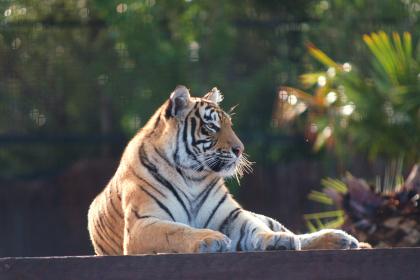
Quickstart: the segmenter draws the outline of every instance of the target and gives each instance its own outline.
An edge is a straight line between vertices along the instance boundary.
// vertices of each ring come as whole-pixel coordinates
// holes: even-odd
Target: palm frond
[[[325,187],[323,188],[330,188],[338,192],[343,194],[347,193],[348,190],[345,183],[343,181],[336,179],[334,179],[329,177],[321,180],[321,185]]]
[[[339,68],[339,65],[326,54],[315,46],[315,45],[311,43],[307,43],[307,48],[310,54],[316,59],[323,64],[329,67]]]
[[[313,190],[312,190],[308,196],[308,200],[309,199],[313,201],[328,205],[332,205],[333,204],[333,200],[327,195],[325,193]]]
[[[403,34],[403,38],[402,41],[400,36],[397,32],[392,33],[392,38],[383,31],[376,32],[378,33],[364,34],[363,39],[379,64],[386,73],[389,79],[393,85],[399,85],[401,82],[401,78],[406,76],[410,69],[414,61],[412,54],[412,42],[410,33],[407,32]]]
[[[307,226],[310,232],[314,232],[325,228],[339,228],[344,222],[345,214],[343,210],[336,210],[334,211],[329,211],[309,214],[305,214],[304,217]]]

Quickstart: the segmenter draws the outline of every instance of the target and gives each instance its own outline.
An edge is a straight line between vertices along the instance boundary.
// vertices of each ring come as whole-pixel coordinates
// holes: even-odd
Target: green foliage
[[[288,67],[304,50],[289,57],[289,48],[299,43],[300,34],[274,33],[267,28],[263,33],[257,23],[261,20],[269,21],[286,14],[293,14],[291,21],[306,14],[301,10],[305,1],[282,5],[265,1],[250,1],[242,5],[244,9],[238,9],[235,1],[165,1],[143,0],[113,1],[109,0],[75,1],[61,0],[49,1],[18,0],[0,2],[1,19],[0,50],[0,109],[3,116],[0,120],[0,134],[16,135],[96,135],[107,138],[122,134],[128,138],[145,123],[158,106],[163,103],[177,84],[185,84],[190,87],[194,95],[203,95],[215,85],[221,88],[226,98],[224,103],[227,108],[240,102],[235,124],[254,160],[269,160],[270,156],[257,153],[260,143],[251,138],[263,139],[262,135],[270,132],[271,106],[278,83],[277,74],[300,66],[294,64]],[[106,149],[84,145],[90,152],[83,149],[66,153],[62,145],[51,147],[48,152],[23,145],[15,148],[2,150],[0,163],[1,177],[12,177],[18,174],[30,174],[40,170],[49,170],[64,165],[77,157],[95,154]],[[241,134],[257,128],[259,133]],[[247,22],[257,22],[247,27]],[[30,158],[31,164],[26,164]]]
[[[312,232],[326,228],[337,228],[341,226],[344,222],[345,216],[345,212],[342,209],[332,210],[308,214],[303,215],[308,229]],[[337,201],[334,201],[332,197],[331,198],[331,193],[346,194],[348,190],[344,182],[340,180],[330,178],[326,178],[321,181],[322,188],[323,187],[322,191],[313,190],[309,193],[308,198],[310,200],[327,206],[331,208],[337,208]]]
[[[314,127],[313,131],[316,135],[313,147],[318,150],[330,142],[329,148],[334,150],[343,157],[350,157],[355,153],[367,153],[370,159],[383,158],[391,160],[403,157],[408,164],[416,163],[420,157],[419,151],[420,143],[420,94],[420,57],[414,56],[412,39],[410,33],[404,33],[402,39],[398,33],[393,33],[391,38],[383,31],[362,36],[371,54],[370,64],[356,65],[347,63],[341,64],[335,62],[319,49],[312,45],[307,46],[309,53],[318,61],[329,69],[324,72],[315,72],[302,75],[301,80],[303,86],[313,90],[313,94],[300,93],[296,95],[296,90],[288,90],[308,106],[307,126]],[[354,149],[348,150],[349,144]]]
[[[360,48],[353,46],[354,39],[374,28],[373,24],[391,23],[393,29],[399,30],[403,27],[418,36],[417,20],[411,6],[394,1],[367,0],[349,1],[330,0],[258,1],[225,1],[85,0],[57,0],[51,1],[9,0],[0,2],[0,113],[0,134],[71,135],[124,135],[128,138],[141,127],[177,84],[187,84],[195,95],[201,95],[217,84],[224,93],[226,109],[239,103],[234,126],[245,143],[252,160],[260,163],[269,163],[313,156],[300,130],[280,130],[272,126],[272,110],[279,86],[287,83],[295,87],[298,83],[298,74],[312,67],[303,44],[309,39],[330,53],[332,57],[353,59],[360,57]],[[106,149],[92,145],[83,149],[64,148],[46,143],[48,149],[34,149],[25,145],[11,149],[2,148],[0,164],[1,178],[57,168],[80,156],[99,155]]]
[[[344,222],[345,216],[345,212],[342,210],[336,210],[332,211],[328,211],[316,213],[309,214],[305,214],[304,217],[308,230],[311,232],[319,231],[319,230],[327,228],[339,228]]]

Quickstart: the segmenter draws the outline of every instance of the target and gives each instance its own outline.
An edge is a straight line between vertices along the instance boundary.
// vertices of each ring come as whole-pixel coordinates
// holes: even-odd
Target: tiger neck
[[[157,146],[152,142],[148,142],[140,144],[139,150],[143,150],[147,155],[148,159],[152,161],[153,165],[157,167],[160,174],[161,175],[178,187],[183,189],[190,194],[192,199],[196,194],[214,182],[218,182],[218,184],[223,184],[225,179],[214,172],[193,170],[177,164],[173,155],[175,151],[167,147],[161,147]],[[139,153],[141,157],[142,152]]]
[[[174,154],[175,153],[170,153],[169,155],[168,153],[166,154],[169,160],[171,167],[187,182],[189,186],[193,186],[200,185],[201,183],[205,184],[209,181],[212,181],[218,179],[223,180],[223,178],[218,175],[218,174],[214,172],[204,171],[200,171],[192,169],[182,165],[177,162],[176,161],[175,156],[170,157],[170,154]]]

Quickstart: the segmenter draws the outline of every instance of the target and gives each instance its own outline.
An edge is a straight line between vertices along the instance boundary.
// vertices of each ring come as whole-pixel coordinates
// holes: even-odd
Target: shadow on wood
[[[312,279],[333,280],[346,279],[420,279],[420,248],[399,248],[397,249],[382,249],[342,251],[329,250],[319,251],[291,251],[201,254],[179,254],[99,257],[95,256],[65,257],[22,258],[0,258],[0,279],[149,279]]]

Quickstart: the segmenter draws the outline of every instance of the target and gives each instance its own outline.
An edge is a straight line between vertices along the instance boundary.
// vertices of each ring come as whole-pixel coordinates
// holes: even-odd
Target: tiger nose
[[[244,149],[243,145],[236,145],[231,148],[233,153],[238,157],[241,155]]]

